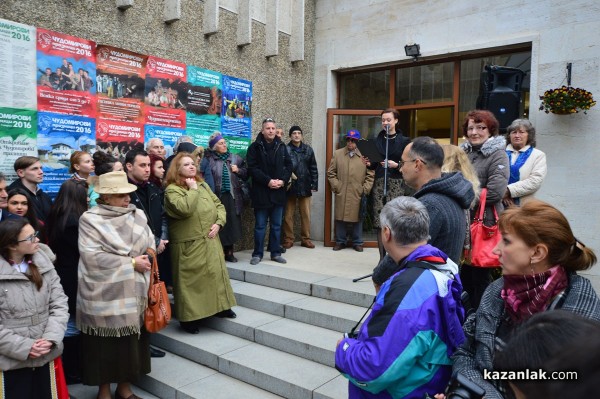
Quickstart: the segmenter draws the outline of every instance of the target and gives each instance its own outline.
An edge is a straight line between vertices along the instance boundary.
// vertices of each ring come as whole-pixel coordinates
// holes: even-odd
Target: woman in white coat
[[[46,245],[39,243],[38,234],[25,218],[15,218],[0,222],[0,381],[0,397],[5,398],[34,399],[55,397],[57,387],[65,378],[57,374],[63,370],[55,362],[62,352],[63,348],[62,342],[67,325],[68,313],[67,297],[64,293],[59,277],[52,263],[54,256]]]
[[[513,205],[521,205],[534,197],[534,194],[539,190],[547,172],[545,153],[535,148],[536,142],[535,129],[529,120],[525,119],[515,119],[507,129],[508,134],[507,139],[508,143],[506,151],[509,158],[510,168],[510,174],[509,183],[503,198],[503,202],[505,206]]]

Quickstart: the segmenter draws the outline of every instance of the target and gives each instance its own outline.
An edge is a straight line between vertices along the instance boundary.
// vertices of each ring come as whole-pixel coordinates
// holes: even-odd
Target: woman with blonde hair
[[[190,153],[178,152],[172,161],[166,176],[165,209],[167,214],[174,282],[175,312],[184,331],[194,334],[199,332],[199,320],[211,316],[235,318],[236,314],[231,309],[236,303],[226,266],[223,251],[219,237],[219,232],[225,224],[226,218],[225,208],[206,182],[198,178],[195,160]]]
[[[480,192],[480,183],[474,168],[467,156],[466,153],[457,146],[450,144],[444,144],[442,146],[444,153],[444,161],[442,167],[442,173],[460,172],[466,180],[467,180],[472,184],[475,195],[472,205],[473,206],[478,200]]]

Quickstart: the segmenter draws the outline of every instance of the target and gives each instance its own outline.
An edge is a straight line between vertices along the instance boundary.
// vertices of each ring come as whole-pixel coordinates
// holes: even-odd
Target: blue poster
[[[72,152],[79,150],[91,153],[95,150],[95,141],[96,119],[88,117],[50,113],[46,112],[38,112],[38,135],[37,139],[38,149],[38,156],[41,161],[44,174],[44,179],[40,187],[52,197],[56,196],[61,184],[71,176],[69,169]]]
[[[222,131],[224,138],[228,141],[230,151],[236,153],[244,155],[250,143],[252,135],[251,131],[252,119],[252,82],[234,77],[223,75]]]
[[[187,97],[188,95],[187,112],[187,134],[191,136],[195,144],[207,147],[208,143],[208,139],[213,132],[221,130],[222,88],[221,81],[222,77],[221,73],[193,66],[187,66],[187,73],[188,86]]]

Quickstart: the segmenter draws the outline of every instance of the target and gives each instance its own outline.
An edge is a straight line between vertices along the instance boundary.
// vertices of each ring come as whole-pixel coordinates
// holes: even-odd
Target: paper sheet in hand
[[[356,145],[361,153],[361,155],[368,158],[370,162],[374,163],[378,163],[384,161],[384,157],[377,149],[375,140],[359,140]]]

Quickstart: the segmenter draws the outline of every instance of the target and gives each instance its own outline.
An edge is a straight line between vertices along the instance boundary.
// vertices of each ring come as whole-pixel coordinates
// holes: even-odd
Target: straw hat
[[[94,191],[99,194],[124,194],[133,192],[137,190],[137,187],[135,185],[128,183],[127,176],[125,172],[119,171],[114,172],[110,172],[99,176],[99,180],[98,184],[94,187]]]

